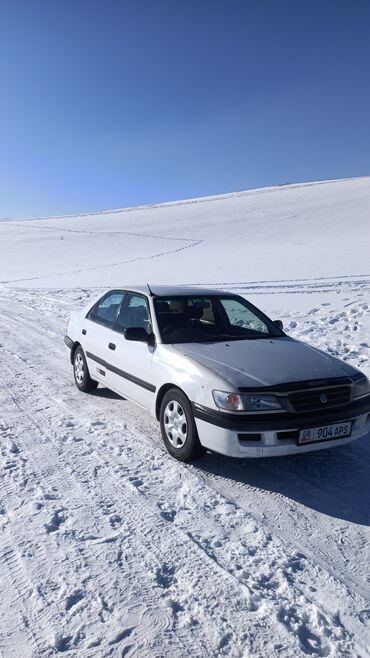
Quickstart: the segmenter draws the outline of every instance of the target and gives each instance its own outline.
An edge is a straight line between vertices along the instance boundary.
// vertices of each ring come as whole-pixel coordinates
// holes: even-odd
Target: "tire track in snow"
[[[33,582],[32,575],[36,564],[40,574],[47,574],[53,552],[50,546],[46,547],[33,538],[29,539],[28,528],[24,535],[24,528],[19,527],[18,516],[17,512],[34,493],[30,482],[34,472],[29,470],[30,464],[35,465],[31,452],[25,449],[15,429],[1,422],[2,432],[2,439],[10,440],[11,462],[6,458],[7,454],[6,448],[2,446],[3,468],[7,470],[8,477],[0,477],[0,498],[4,514],[6,518],[5,527],[0,542],[0,549],[3,561],[7,568],[12,585],[16,593],[16,599],[11,602],[12,607],[18,601],[24,610],[22,617],[22,631],[27,639],[20,642],[8,642],[5,655],[10,657],[19,658],[19,649],[21,645],[25,656],[32,646],[32,656],[46,655],[47,651],[50,646],[50,628],[59,628],[62,624],[63,615],[54,602],[47,602],[46,606],[40,597],[36,597],[37,583]],[[7,510],[11,505],[10,501],[16,501],[16,518],[13,519],[14,510],[10,515]],[[1,399],[2,412],[7,411],[7,402],[3,393]],[[34,598],[38,598],[36,606],[32,605]],[[17,404],[18,411],[22,411]]]
[[[135,493],[140,493],[141,496],[143,492],[136,488],[138,483],[136,478],[132,477],[129,481],[134,483],[131,485],[134,489]],[[191,553],[195,552],[194,551],[193,541],[190,536],[181,536],[181,543],[184,544],[184,542],[191,540]],[[206,647],[201,647],[198,655],[213,655],[213,652],[209,650],[205,651]],[[152,542],[152,538],[151,537],[145,552],[149,552],[153,553],[153,547],[151,546]],[[35,425],[37,429],[41,429],[39,423],[35,421],[33,415],[29,419],[31,423]],[[83,481],[88,483],[89,479],[90,473],[86,472],[83,476]],[[25,363],[22,359],[21,361],[16,361],[16,363],[20,365],[21,369],[24,370]],[[18,404],[15,399],[15,394],[11,394],[11,398],[18,408],[20,408],[19,402]],[[22,416],[29,416],[30,412],[23,408],[22,411]],[[47,463],[46,453],[40,461],[44,463]],[[47,436],[47,432],[51,429],[47,427],[43,432],[45,438]],[[144,522],[147,523],[147,518],[148,509],[145,513],[145,518]],[[32,386],[26,386],[26,390],[32,390]],[[22,399],[24,394],[27,400],[27,393],[22,391]],[[204,569],[203,561],[201,558],[200,564]],[[81,475],[81,462],[78,467]],[[160,564],[160,556],[159,554],[158,563],[158,568]],[[137,522],[133,531],[137,531]],[[162,525],[166,527],[166,523],[164,523],[162,518]],[[28,395],[28,399],[30,403],[30,395]],[[216,566],[212,563],[211,563],[213,568]],[[66,410],[70,409],[66,405]],[[40,477],[42,477],[43,473],[40,473]],[[93,496],[93,491],[89,493]],[[136,555],[138,551],[136,549],[135,553]],[[198,603],[201,604],[201,598]],[[110,466],[114,466],[113,462]],[[50,481],[50,473],[49,475],[49,483]],[[116,490],[116,486],[115,484],[114,490]],[[203,557],[203,553],[201,553],[201,557]],[[227,575],[226,571],[223,575]],[[35,375],[32,373],[33,377]],[[71,425],[71,423],[68,424]]]
[[[97,557],[97,551],[90,550],[97,544],[108,544],[116,537],[94,536],[83,531],[74,535],[73,531],[59,527],[66,519],[60,516],[60,504],[64,502],[60,498],[60,478],[54,469],[50,469],[50,461],[53,457],[53,444],[47,437],[52,432],[52,428],[48,427],[43,431],[39,423],[34,423],[29,411],[25,407],[22,411],[22,420],[21,424],[22,434],[29,433],[33,424],[37,432],[32,434],[33,441],[38,437],[45,445],[39,442],[35,451],[37,457],[32,464],[32,474],[36,486],[46,478],[49,487],[57,493],[52,498],[58,505],[52,514],[52,508],[49,514],[50,522],[42,524],[50,538],[48,545],[49,552],[52,542],[57,544],[52,554],[57,555],[63,544],[70,544],[73,539],[79,554],[92,565]],[[68,627],[62,614],[53,619],[48,615],[46,621],[42,619],[39,611],[33,615],[32,622],[33,627],[53,629],[56,634],[55,648],[56,652],[79,648],[79,655],[91,655],[86,647],[80,646],[78,639],[68,632],[63,632],[63,628]],[[88,484],[91,477],[90,469],[84,471],[81,467],[81,462],[78,462],[75,473],[75,481],[84,484],[85,492],[81,491],[80,496],[86,505],[87,497],[90,501],[92,491]],[[73,478],[67,472],[73,473],[70,463],[66,460],[63,464],[68,467],[63,469],[63,485],[71,494],[73,490]],[[23,579],[23,588],[16,588],[21,600],[27,601],[34,585],[30,580]],[[68,555],[69,574],[65,573],[64,578],[70,578],[73,584],[73,573],[78,572],[81,568],[77,569],[78,557],[71,565],[71,559]],[[80,599],[76,593],[72,593],[66,597],[66,609],[70,610]],[[48,573],[48,566],[44,559],[40,559],[40,555],[36,557],[39,574]],[[29,447],[19,436],[17,441],[25,453],[31,455]],[[59,574],[58,565],[61,561],[61,555],[58,559],[52,559],[54,571]],[[111,644],[116,644],[117,632],[111,631],[113,637]],[[73,516],[73,511],[64,506],[62,510]],[[84,579],[91,577],[88,570],[82,574]],[[138,594],[138,601],[144,593],[140,590]],[[94,515],[99,513],[99,506],[94,511]],[[14,396],[10,394],[10,399],[14,404]],[[104,580],[100,577],[100,585],[104,584]],[[12,543],[16,543],[17,539],[13,537]],[[105,592],[104,600],[109,598]],[[24,418],[29,419],[25,425]],[[16,404],[18,410],[20,408],[20,404]],[[38,652],[44,654],[39,647]],[[105,617],[104,624],[109,620]],[[57,532],[62,529],[62,535]],[[105,517],[103,513],[102,518],[105,522]],[[16,569],[12,569],[13,576]],[[62,554],[62,562],[65,561]],[[44,647],[45,653],[48,647]]]
[[[302,615],[297,608],[293,606],[286,605],[284,606],[279,606],[278,617],[284,625],[286,621],[287,625],[293,614],[295,621],[295,625],[299,624],[297,620],[302,618],[304,621],[299,628],[301,628],[301,635],[307,637],[311,638],[310,642],[315,648],[319,655],[329,655],[329,649],[321,646],[321,641],[318,636],[314,633],[312,627],[309,631],[309,627],[304,626],[309,623],[309,618],[306,613]],[[231,576],[239,582],[238,577],[230,571],[230,567],[222,567],[220,563],[214,555],[204,548],[196,539],[195,542],[208,560],[211,560],[211,563],[214,567],[214,562],[221,570],[221,575]],[[149,491],[146,492],[142,490],[148,487],[146,483],[143,487],[143,481],[139,479],[138,474],[134,469],[134,475],[128,480],[132,482],[135,489],[138,487],[141,495],[149,494]],[[330,623],[323,613],[319,613],[323,628],[326,629],[326,634],[330,636],[330,631],[328,627]],[[145,561],[145,554],[150,551],[153,552],[152,541],[152,537],[150,537],[148,545],[141,558]],[[292,562],[288,559],[284,565],[287,570],[297,563],[297,556],[294,556]],[[256,597],[252,605],[252,609],[258,610],[259,605],[258,605]],[[135,532],[140,531],[140,524],[135,520]],[[344,648],[341,654],[351,656],[351,651],[347,652]],[[150,499],[154,491],[158,486],[158,482],[154,482],[155,485],[153,491],[150,491]],[[302,646],[306,649],[305,653],[307,653],[310,645],[303,644]],[[89,480],[89,473],[87,472],[84,478],[85,482]],[[342,635],[341,642],[347,636],[342,629]],[[185,532],[186,536],[194,539],[189,532]],[[137,547],[136,545],[134,553],[137,558],[138,554]],[[208,653],[205,654],[204,650],[198,655],[212,655]],[[262,546],[259,550],[266,551],[266,546]],[[201,559],[202,568],[204,569],[204,559]],[[267,553],[266,559],[273,562]],[[113,467],[114,461],[109,465],[109,469]],[[309,602],[307,602],[307,609],[311,608]],[[267,583],[263,582],[264,589]],[[194,553],[194,547],[192,547],[192,553]],[[274,595],[271,600],[275,601]],[[81,465],[79,462],[79,469],[81,469]],[[167,511],[168,518],[170,519],[170,516]],[[147,506],[146,508],[146,514],[148,511]],[[157,563],[160,564],[160,558]],[[348,637],[346,641],[348,643],[349,639]],[[278,565],[274,565],[276,569]],[[249,602],[249,609],[251,606]],[[338,642],[338,637],[336,639]]]
[[[132,560],[136,562],[139,558],[139,563],[145,564],[151,571],[161,573],[162,561],[162,553],[158,550],[157,546],[162,546],[165,542],[165,538],[161,537],[156,540],[153,528],[157,528],[167,536],[167,522],[162,518],[158,527],[158,520],[157,509],[154,505],[153,509],[155,520],[150,524],[150,507],[148,504],[143,512],[143,518],[141,519],[136,516],[131,527],[125,527],[125,535],[128,537],[137,535],[141,536],[140,544],[134,543],[132,550]],[[141,497],[143,493],[140,482],[137,478],[133,477],[126,479],[118,478],[108,486],[105,478],[107,462],[101,458],[100,461],[102,469],[101,477],[104,477],[104,491],[109,500],[113,500],[117,495],[117,490],[121,492],[126,502],[129,497],[128,488],[133,496],[133,500],[130,508],[134,509],[137,508],[136,498]],[[76,474],[78,470],[78,476],[87,488],[89,500],[93,500],[97,498],[97,506],[93,509],[98,510],[99,506],[99,498],[101,489],[97,485],[97,481],[91,478],[91,464],[89,460],[84,466],[83,461],[77,459]],[[198,581],[197,588],[201,588],[201,578],[203,578],[205,587],[207,588],[209,580],[214,580],[214,576],[212,572],[216,566],[211,561],[211,573],[201,573],[207,570],[203,558],[203,552],[201,551],[198,560]],[[181,541],[177,547],[177,551],[186,553],[191,560],[194,569],[195,558],[193,542],[190,537],[181,533]],[[140,599],[145,593],[145,600],[147,604],[146,616],[150,610],[154,611],[159,609],[159,601],[150,594],[150,590],[143,592],[141,588],[137,598]],[[189,655],[210,656],[214,655],[212,647],[206,646],[203,641],[198,649],[193,649]],[[144,634],[146,638],[144,644],[148,642],[148,634],[151,627],[153,633],[158,623],[162,623],[156,612],[156,623],[152,623],[149,617],[147,619],[145,628],[140,628],[140,632]],[[151,658],[155,653],[155,646],[148,654],[145,650],[145,646],[140,647],[136,646],[136,651],[140,651],[140,655],[149,655]],[[85,537],[83,551],[85,552],[88,545],[94,545],[96,537]],[[169,629],[171,622],[169,613],[164,612],[164,629]],[[117,534],[110,537],[102,538],[102,543],[117,541]],[[202,606],[202,600],[206,598],[206,591],[203,592],[197,596],[199,606]],[[68,459],[65,453],[63,460],[64,465],[69,465],[72,469],[72,464]],[[136,566],[135,569],[135,579],[140,580],[140,572],[139,574]],[[53,482],[53,474],[49,474],[48,480],[50,484]],[[96,450],[94,454],[95,464],[99,455]],[[45,440],[48,433],[52,428],[43,432]],[[71,457],[74,461],[77,457],[76,450]],[[23,415],[27,417],[30,413],[23,409]],[[117,643],[114,637],[110,641],[111,645]],[[40,479],[44,474],[41,470],[37,478]],[[185,579],[185,582],[192,578],[190,573]],[[146,556],[151,555],[151,561],[149,564]],[[109,469],[115,466],[113,461],[109,465]],[[129,546],[126,545],[125,549],[126,555],[129,550]],[[223,578],[229,574],[222,571]],[[47,459],[45,450],[44,449],[45,455],[41,462]],[[190,547],[186,548],[186,543],[189,543],[190,538]],[[148,533],[148,525],[153,527]],[[81,450],[86,451],[86,446],[83,446]],[[61,644],[64,638],[61,638],[58,643]],[[242,655],[234,652],[230,655]],[[94,483],[90,488],[89,484],[91,481]],[[55,622],[51,627],[56,628]],[[40,428],[38,422],[35,427]],[[32,416],[29,419],[32,425]],[[153,566],[153,560],[155,556],[155,563]],[[183,651],[178,655],[184,655]],[[68,485],[68,478],[65,484]],[[51,448],[46,451],[50,452]]]
[[[7,544],[3,545],[6,535],[2,537],[0,544],[19,602],[23,602],[26,611],[24,615],[24,631],[27,637],[30,631],[36,648],[31,656],[47,656],[75,648],[79,642],[78,633],[64,633],[66,614],[70,608],[65,604],[69,597],[62,592],[70,579],[73,583],[73,575],[80,572],[80,558],[77,553],[71,554],[67,547],[61,552],[56,549],[54,535],[66,520],[64,514],[65,510],[59,499],[60,477],[54,481],[55,471],[58,467],[58,458],[44,444],[46,437],[39,424],[30,417],[29,411],[22,408],[9,388],[1,395],[2,410],[8,412],[13,404],[21,414],[17,421],[17,430],[13,429],[12,435],[15,439],[19,457],[25,461],[27,466],[23,470],[23,480],[19,482],[12,477],[1,481],[1,500],[5,512],[9,506],[7,529]],[[28,519],[26,526],[22,517],[13,519],[14,511],[10,501],[21,500],[20,510],[26,506]],[[19,651],[21,644],[17,641],[12,652],[12,643],[8,643],[6,657],[19,658]],[[63,476],[63,487],[72,492],[76,484],[65,470]],[[29,436],[36,447],[30,448],[25,436]],[[44,524],[37,520],[41,513],[44,518]],[[27,643],[23,641],[24,651],[27,652]],[[47,483],[45,492],[43,481]],[[30,526],[33,531],[30,535]]]
[[[11,520],[7,514],[7,500],[18,498],[18,488],[26,489],[25,468],[26,458],[20,461],[19,456],[20,449],[14,440],[15,435],[8,423],[0,418],[0,437],[1,453],[0,464],[1,468],[0,489],[1,534],[0,539],[0,564],[4,565],[8,572],[8,578],[16,593],[16,597],[23,609],[21,616],[18,609],[14,614],[15,617],[22,620],[22,632],[26,635],[29,646],[29,654],[39,648],[40,644],[29,625],[27,602],[30,592],[26,585],[26,579],[24,575],[20,574],[21,568],[13,539],[9,532],[9,527]],[[19,627],[12,628],[10,623],[10,629],[6,629],[7,635],[20,634]],[[12,609],[15,600],[9,602]]]
[[[193,554],[197,548],[200,553],[200,563],[203,563],[203,559],[205,555],[209,559],[208,553],[205,553],[203,548],[200,546],[194,540],[189,533],[185,533],[181,532],[181,545],[191,542],[191,553]],[[228,572],[229,571],[213,560],[210,563],[213,569],[219,570],[223,577],[231,578],[232,582],[234,579],[233,575]],[[140,484],[141,480],[134,476],[130,476],[129,482],[133,483],[134,491],[139,493],[140,495],[144,495]],[[86,472],[82,480],[88,482],[90,474]],[[205,653],[203,648],[198,655],[214,655],[211,653]],[[150,548],[151,542],[151,538],[146,550],[153,552],[153,547]],[[158,508],[156,503],[153,510],[157,516],[158,514]],[[115,459],[110,464],[110,469],[114,469],[115,463]],[[71,412],[70,405],[65,405],[65,410]],[[117,486],[120,486],[120,482],[115,483],[114,489],[115,491]],[[161,514],[162,524],[163,526],[163,519],[167,518]],[[158,566],[160,563],[160,554],[158,557]],[[248,609],[250,607],[255,608],[254,603],[252,606],[248,605]],[[20,362],[21,368],[24,364],[24,362]],[[23,412],[27,415],[28,412],[24,409]],[[79,469],[81,472],[81,464],[79,464]],[[105,462],[103,461],[102,465],[104,466]],[[148,522],[146,518],[144,522]],[[92,497],[94,492],[91,492]],[[96,450],[95,449],[96,457],[97,455]],[[146,516],[148,512],[146,509]],[[44,433],[46,437],[45,430]]]

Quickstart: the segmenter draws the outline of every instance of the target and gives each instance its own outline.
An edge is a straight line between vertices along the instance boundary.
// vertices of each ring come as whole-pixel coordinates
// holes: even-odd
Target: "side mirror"
[[[131,327],[124,330],[124,336],[126,340],[133,341],[144,342],[149,343],[152,335],[154,334],[148,334],[146,330],[142,327]]]
[[[274,323],[275,326],[282,331],[283,331],[283,322],[280,320],[275,320]]]

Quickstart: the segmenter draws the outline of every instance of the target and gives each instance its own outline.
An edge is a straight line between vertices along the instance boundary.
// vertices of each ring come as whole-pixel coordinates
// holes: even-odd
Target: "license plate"
[[[351,421],[346,422],[301,430],[299,435],[298,442],[299,445],[303,444],[312,443],[318,441],[334,440],[336,439],[348,437],[351,435]]]

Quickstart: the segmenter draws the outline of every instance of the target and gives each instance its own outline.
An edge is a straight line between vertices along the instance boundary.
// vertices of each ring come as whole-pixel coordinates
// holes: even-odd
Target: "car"
[[[172,457],[185,462],[198,458],[208,450],[234,457],[266,457],[309,452],[332,446],[341,446],[370,432],[370,384],[366,376],[354,367],[286,334],[281,321],[273,321],[243,297],[229,292],[202,288],[154,286],[148,285],[109,290],[86,308],[71,314],[65,338],[77,388],[85,393],[101,384],[146,409],[159,421],[164,444]]]

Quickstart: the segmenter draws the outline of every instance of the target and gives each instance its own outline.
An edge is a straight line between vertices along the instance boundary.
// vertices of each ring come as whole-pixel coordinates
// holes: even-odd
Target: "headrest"
[[[193,319],[198,319],[202,317],[203,313],[203,309],[202,307],[194,306],[190,306],[185,309],[185,314],[188,319],[192,318]]]

